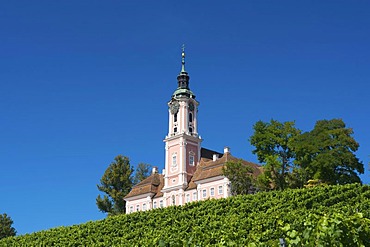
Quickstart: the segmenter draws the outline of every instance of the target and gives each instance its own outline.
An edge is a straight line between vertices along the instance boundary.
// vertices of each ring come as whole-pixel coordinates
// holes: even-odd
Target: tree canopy
[[[268,124],[268,122],[258,121],[253,127],[254,133],[250,138],[251,144],[256,147],[252,152],[257,155],[259,161],[265,164],[265,176],[271,180],[275,188],[280,189],[285,189],[287,186],[289,172],[294,168],[293,159],[295,158],[295,154],[293,150],[293,142],[298,135],[300,135],[301,131],[295,127],[295,122],[287,122],[281,123],[275,120],[271,120]]]
[[[121,155],[118,155],[106,170],[103,176],[100,181],[100,185],[97,185],[98,189],[106,194],[102,199],[100,195],[96,198],[96,203],[100,211],[107,213],[110,215],[114,215],[118,214],[125,213],[125,207],[126,203],[123,198],[129,193],[132,188],[133,184],[133,169],[130,165],[130,161],[129,158]]]
[[[3,213],[4,214],[0,214],[0,239],[16,235],[16,231],[14,227],[12,227],[13,221],[7,214]]]
[[[268,179],[275,189],[280,189],[302,187],[310,180],[316,180],[323,184],[344,184],[348,183],[361,182],[358,174],[362,174],[364,171],[363,163],[359,161],[355,154],[359,146],[353,137],[353,129],[347,128],[342,119],[333,119],[331,120],[320,120],[316,122],[313,130],[303,133],[295,127],[295,122],[287,122],[281,123],[275,120],[268,122],[259,121],[253,126],[254,132],[250,139],[251,144],[256,147],[253,153],[257,155],[259,161],[264,163],[264,176]]]
[[[302,134],[297,140],[295,144],[295,150],[297,155],[296,162],[304,171],[305,177],[319,180],[329,184],[344,184],[348,183],[361,182],[361,181],[358,175],[364,173],[364,167],[363,163],[359,161],[354,152],[358,151],[359,145],[352,136],[354,132],[351,128],[346,128],[346,126],[342,119],[334,119],[330,120],[321,120],[316,122],[313,130]]]
[[[133,184],[137,184],[148,177],[151,173],[151,165],[144,163],[139,163],[137,166],[133,180]]]

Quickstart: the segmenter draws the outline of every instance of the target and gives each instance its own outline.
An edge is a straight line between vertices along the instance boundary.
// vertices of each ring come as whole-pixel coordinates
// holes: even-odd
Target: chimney
[[[224,154],[229,153],[230,153],[230,148],[226,146],[225,148],[224,146]]]
[[[158,173],[158,167],[154,166],[152,169],[152,174]]]
[[[218,158],[218,154],[213,154],[213,161],[216,161]]]

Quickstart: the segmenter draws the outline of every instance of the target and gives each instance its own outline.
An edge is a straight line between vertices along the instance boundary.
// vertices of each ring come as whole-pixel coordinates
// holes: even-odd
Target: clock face
[[[170,106],[170,110],[172,114],[174,114],[178,113],[179,109],[179,103],[176,101],[174,101]]]
[[[194,110],[194,104],[193,103],[189,103],[189,110],[192,111]]]

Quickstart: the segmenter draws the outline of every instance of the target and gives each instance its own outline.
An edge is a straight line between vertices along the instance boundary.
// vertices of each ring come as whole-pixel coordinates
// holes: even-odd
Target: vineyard
[[[218,200],[208,200],[174,207],[162,208],[149,211],[111,217],[104,220],[66,227],[61,227],[25,235],[0,240],[0,246],[149,246],[279,246],[279,241],[285,241],[287,246],[370,246],[370,186],[352,185],[318,187],[307,189],[301,189],[258,193],[254,195],[239,196]]]

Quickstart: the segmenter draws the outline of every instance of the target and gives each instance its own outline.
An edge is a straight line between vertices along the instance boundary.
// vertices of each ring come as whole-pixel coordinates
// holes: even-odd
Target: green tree
[[[361,182],[358,174],[364,173],[364,166],[362,162],[361,163],[354,153],[358,150],[359,145],[353,137],[353,131],[351,128],[347,128],[342,119],[334,119],[330,120],[323,120],[317,121],[312,131],[303,133],[297,140],[295,144],[295,150],[297,155],[296,162],[301,167],[302,167],[306,177],[310,179],[315,179],[330,184],[344,184],[348,183]]]
[[[100,181],[100,185],[97,185],[98,189],[106,194],[102,199],[100,195],[96,198],[96,203],[100,211],[107,213],[110,215],[114,215],[118,214],[125,213],[125,207],[126,203],[123,198],[129,193],[133,185],[133,176],[132,178],[133,169],[130,165],[130,161],[129,158],[121,155],[118,155],[106,170],[103,176]]]
[[[12,227],[13,221],[8,215],[4,213],[5,214],[0,214],[0,239],[16,235],[16,231],[14,227]]]
[[[250,167],[246,165],[240,160],[236,162],[230,161],[225,163],[225,166],[223,166],[223,174],[230,180],[231,184],[231,194],[234,195],[248,194],[252,192],[256,188],[254,187],[255,181],[255,180],[253,176],[253,169]]]
[[[137,166],[135,173],[135,175],[133,181],[134,184],[137,184],[145,179],[150,176],[151,172],[151,165],[144,163],[139,163]]]
[[[293,149],[293,144],[296,137],[300,135],[301,131],[295,127],[295,121],[281,123],[275,120],[271,120],[270,123],[261,121],[258,121],[253,127],[254,133],[250,138],[250,143],[255,146],[255,150],[253,150],[253,154],[256,154],[260,162],[265,163],[264,170],[264,176],[272,182],[274,188],[283,190],[290,185],[289,181],[291,172],[293,171],[294,165],[293,161],[295,156]]]

